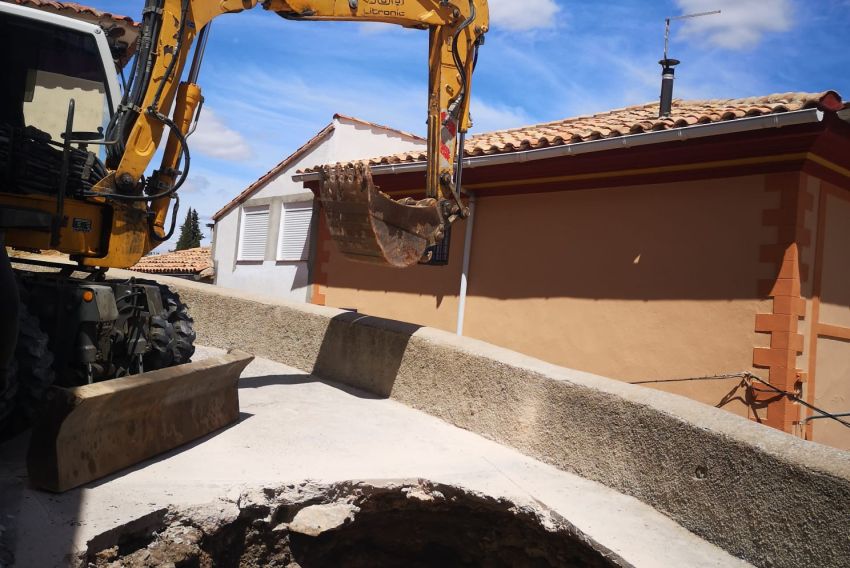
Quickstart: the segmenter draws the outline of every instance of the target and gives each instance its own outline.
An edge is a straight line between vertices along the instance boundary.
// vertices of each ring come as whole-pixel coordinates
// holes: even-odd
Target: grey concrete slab
[[[748,565],[691,533],[646,504],[597,483],[563,471],[399,403],[342,386],[316,380],[302,371],[260,358],[250,365],[240,380],[241,422],[196,444],[142,464],[129,471],[58,496],[27,488],[24,461],[26,439],[22,437],[0,446],[0,524],[6,528],[3,537],[12,545],[19,566],[63,566],[69,555],[85,547],[87,540],[112,528],[166,506],[200,504],[220,498],[236,498],[244,490],[306,480],[333,482],[355,479],[428,479],[526,503],[539,501],[564,516],[580,530],[636,566],[744,566]],[[200,355],[220,352],[202,347]]]

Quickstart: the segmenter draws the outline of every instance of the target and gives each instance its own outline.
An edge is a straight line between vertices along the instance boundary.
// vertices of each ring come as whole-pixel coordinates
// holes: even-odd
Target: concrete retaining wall
[[[681,397],[551,365],[517,353],[436,330],[314,306],[293,305],[180,280],[161,279],[179,288],[195,319],[199,343],[224,348],[235,347],[311,372],[324,379],[336,381],[392,398],[581,476],[595,480],[650,504],[695,533],[758,566],[849,566],[850,554],[850,454],[805,441]]]

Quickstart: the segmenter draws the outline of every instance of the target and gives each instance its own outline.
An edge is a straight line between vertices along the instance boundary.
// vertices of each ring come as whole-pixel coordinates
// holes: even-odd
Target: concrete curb
[[[551,365],[505,349],[436,330],[315,306],[294,304],[171,278],[157,278],[179,289],[195,318],[199,343],[222,348],[236,347],[326,378],[394,399],[561,468],[599,482],[648,503],[698,535],[733,554],[759,566],[850,566],[850,453],[804,441],[685,398]]]

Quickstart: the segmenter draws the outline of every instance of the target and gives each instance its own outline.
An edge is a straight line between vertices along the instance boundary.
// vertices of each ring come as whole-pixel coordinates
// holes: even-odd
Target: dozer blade
[[[395,201],[377,189],[374,183],[368,166],[357,164],[344,166],[324,166],[321,171],[322,176],[320,196],[331,234],[341,252],[353,260],[402,268],[415,264],[421,260],[426,249],[437,240],[442,224],[435,199]]]
[[[243,352],[231,351],[226,355],[208,358],[201,361],[74,388],[52,388],[42,413],[33,428],[28,457],[28,470],[31,483],[37,487],[56,492],[62,492],[115,472],[203,436],[239,420],[238,377],[254,357]]]

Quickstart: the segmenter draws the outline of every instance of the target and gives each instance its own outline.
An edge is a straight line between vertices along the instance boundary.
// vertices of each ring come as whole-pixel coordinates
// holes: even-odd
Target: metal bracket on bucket
[[[374,184],[369,166],[360,163],[351,165],[322,166],[321,171],[320,199],[325,212],[331,234],[341,252],[353,260],[402,268],[416,264],[423,256],[428,246],[433,245],[441,236],[444,223],[436,199],[395,201],[378,189]]]

